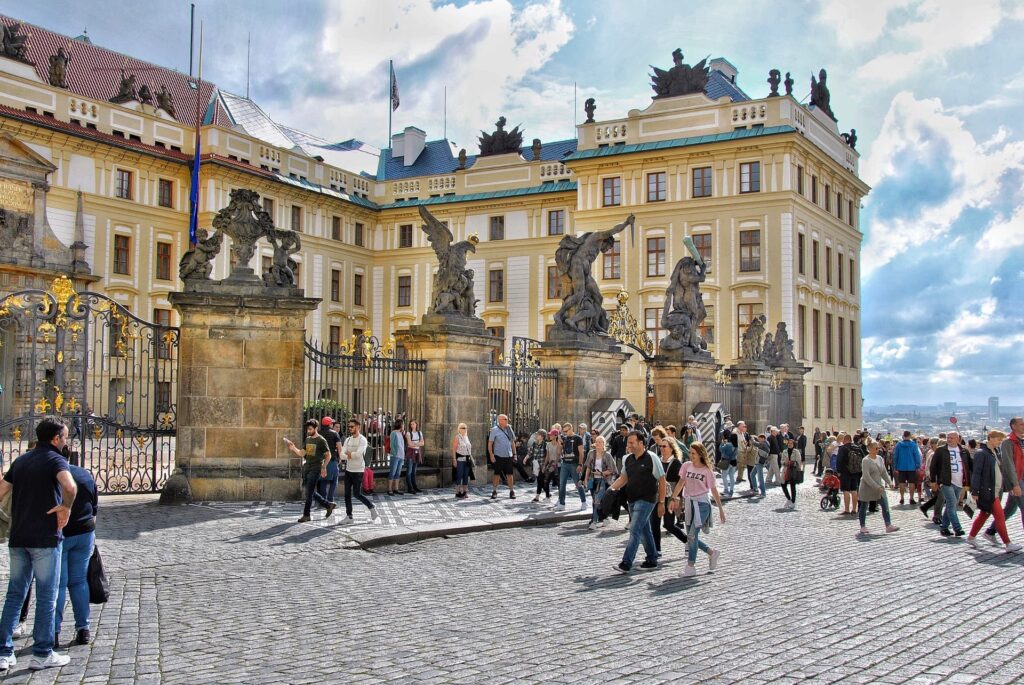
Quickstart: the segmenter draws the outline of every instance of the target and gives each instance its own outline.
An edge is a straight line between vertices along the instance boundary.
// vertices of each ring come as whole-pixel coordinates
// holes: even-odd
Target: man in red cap
[[[333,504],[340,476],[339,449],[341,438],[337,431],[333,428],[336,422],[329,416],[324,416],[321,420],[321,426],[319,433],[327,442],[330,453],[330,461],[327,467],[327,475],[319,479],[317,487],[319,493],[324,499]],[[328,511],[327,518],[331,515]]]

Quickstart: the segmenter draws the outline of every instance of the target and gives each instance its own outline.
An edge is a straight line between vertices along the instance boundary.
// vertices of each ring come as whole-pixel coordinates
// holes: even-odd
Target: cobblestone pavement
[[[1008,555],[990,547],[970,551],[961,539],[943,540],[914,507],[895,507],[899,533],[855,539],[856,521],[818,508],[816,492],[807,486],[798,511],[784,510],[781,492],[774,488],[765,500],[737,500],[727,504],[728,524],[715,527],[708,540],[723,551],[718,572],[708,575],[705,557],[698,560],[699,577],[683,580],[683,546],[666,536],[662,568],[623,576],[613,571],[626,536],[621,521],[595,533],[578,521],[456,536],[367,551],[343,548],[348,535],[337,527],[297,524],[264,507],[158,506],[152,497],[112,497],[102,500],[99,537],[111,582],[111,602],[93,610],[94,644],[70,649],[72,664],[62,669],[29,674],[27,642],[17,643],[21,659],[6,683],[532,683],[902,683],[1011,683],[1024,681],[1024,609],[1018,599],[1024,555]],[[1010,521],[1011,535],[1021,539],[1019,518]],[[873,531],[882,529],[877,513],[868,522]]]

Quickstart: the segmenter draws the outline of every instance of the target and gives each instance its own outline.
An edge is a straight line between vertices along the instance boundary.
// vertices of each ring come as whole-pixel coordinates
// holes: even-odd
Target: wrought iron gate
[[[304,417],[321,419],[327,415],[345,425],[351,415],[360,418],[371,454],[366,461],[372,467],[388,467],[385,439],[395,418],[416,420],[422,432],[430,429],[422,423],[426,408],[425,379],[426,361],[397,356],[393,338],[382,347],[376,337],[364,335],[327,347],[306,341],[305,348]]]
[[[487,420],[493,424],[500,413],[509,417],[510,425],[518,432],[534,432],[542,428],[548,428],[558,419],[555,404],[557,384],[557,370],[541,368],[529,351],[540,343],[528,338],[514,337],[511,350],[500,358],[498,364],[489,366],[488,383],[488,393],[489,403]]]
[[[0,301],[0,468],[4,471],[35,439],[35,426],[44,416],[57,415],[69,425],[69,448],[95,478],[100,494],[159,492],[173,469],[175,443],[178,340],[178,328],[143,321],[105,295],[91,292],[76,293],[69,278],[61,276],[54,280],[49,291],[34,289],[13,293]]]

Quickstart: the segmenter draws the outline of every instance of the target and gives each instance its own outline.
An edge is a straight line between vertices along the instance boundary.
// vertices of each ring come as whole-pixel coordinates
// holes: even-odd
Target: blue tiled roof
[[[450,142],[444,139],[426,142],[424,148],[413,165],[406,167],[403,158],[391,158],[391,148],[382,150],[377,172],[377,179],[390,181],[413,177],[447,174],[454,172],[458,167],[458,152]],[[541,161],[559,161],[576,150],[577,143],[575,139],[542,143],[541,154]],[[525,159],[532,160],[531,146],[526,145],[519,150]],[[479,155],[467,155],[466,169],[471,168]]]
[[[560,182],[543,184],[539,186],[524,188],[459,195],[454,195],[412,200],[405,200],[378,206],[381,209],[413,207],[421,205],[432,205],[524,196],[540,194],[575,191],[577,190],[577,183],[573,181]]]
[[[646,143],[626,145],[616,145],[594,149],[580,150],[564,159],[569,161],[655,150],[713,143],[793,132],[797,129],[787,125],[769,127],[745,129],[739,129],[729,132],[682,138]]]
[[[717,70],[711,70],[709,76],[704,93],[714,101],[723,96],[730,98],[734,102],[748,101],[751,98],[739,88],[736,84],[732,82],[721,72]]]

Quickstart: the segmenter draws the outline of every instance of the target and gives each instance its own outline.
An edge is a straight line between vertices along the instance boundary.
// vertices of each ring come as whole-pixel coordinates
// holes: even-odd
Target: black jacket
[[[951,485],[951,456],[947,445],[942,445],[935,450],[929,465],[929,478],[931,482],[936,482],[941,485]],[[959,450],[961,461],[963,465],[963,476],[962,481],[965,486],[971,486],[972,460],[969,450],[965,446],[960,446]]]

